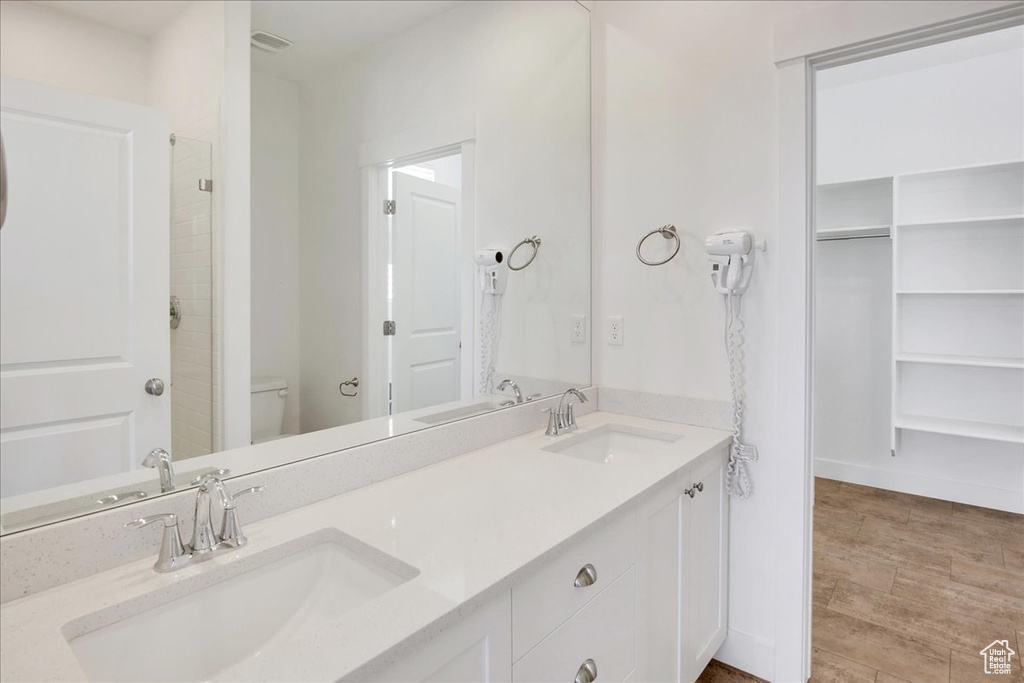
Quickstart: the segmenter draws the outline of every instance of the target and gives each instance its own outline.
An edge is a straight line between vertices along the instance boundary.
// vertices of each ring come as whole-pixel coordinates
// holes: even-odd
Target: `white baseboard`
[[[906,493],[1017,513],[1024,513],[1024,496],[1020,490],[1012,490],[950,480],[900,471],[892,471],[824,459],[815,459],[814,464],[814,475],[822,477],[857,484]]]
[[[773,642],[730,628],[725,641],[719,649],[714,658],[730,666],[768,681],[774,681],[775,663],[775,648]]]

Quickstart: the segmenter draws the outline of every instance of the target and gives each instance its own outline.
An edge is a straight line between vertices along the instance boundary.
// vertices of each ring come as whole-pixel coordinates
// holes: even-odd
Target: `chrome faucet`
[[[264,491],[264,486],[251,487],[232,495],[227,492],[221,480],[212,476],[205,476],[199,485],[196,501],[192,539],[188,545],[182,543],[176,515],[166,514],[137,519],[125,524],[125,528],[137,529],[158,521],[164,522],[164,532],[158,557],[153,569],[159,572],[171,572],[221,549],[241,547],[247,543],[247,538],[243,533],[237,516],[236,499],[241,496]],[[212,498],[215,494],[221,505],[223,513],[220,535],[214,531],[211,518]]]
[[[524,401],[522,393],[517,383],[510,379],[504,379],[496,388],[500,391],[510,387],[514,392],[515,398],[515,404],[520,404]]]
[[[160,478],[161,492],[167,492],[175,490],[174,479],[174,473],[171,454],[162,448],[156,448],[149,452],[142,461],[142,465],[148,468],[157,468]]]
[[[557,411],[552,408],[548,410],[550,414],[548,426],[546,432],[547,436],[557,436],[563,431],[574,431],[579,428],[575,420],[573,408],[571,401],[574,396],[582,403],[590,401],[579,389],[570,388],[561,397]]]

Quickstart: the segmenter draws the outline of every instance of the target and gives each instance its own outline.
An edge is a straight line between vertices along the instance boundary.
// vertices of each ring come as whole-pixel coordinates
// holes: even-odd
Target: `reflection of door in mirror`
[[[460,247],[460,221],[461,155],[454,155],[397,169],[391,175],[394,210],[391,214],[389,288],[394,334],[385,337],[391,344],[389,380],[392,413],[424,408],[460,399],[463,393],[461,369],[464,365],[460,309],[460,273],[463,257]]]
[[[0,372],[2,376],[2,496],[18,495],[135,469],[150,449],[171,447],[171,391],[158,389],[160,382],[169,381],[170,349],[168,329],[168,147],[166,114],[154,109],[5,77],[3,81],[3,125],[10,178],[11,198],[6,225],[0,238]]]

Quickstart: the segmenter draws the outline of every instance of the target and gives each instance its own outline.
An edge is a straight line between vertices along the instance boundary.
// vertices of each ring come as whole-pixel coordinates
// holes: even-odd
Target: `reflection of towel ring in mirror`
[[[521,271],[530,265],[536,257],[539,251],[541,240],[536,234],[519,242],[510,252],[507,259],[508,268],[513,271]],[[513,266],[513,259],[514,255],[519,248],[528,244],[534,248],[532,254],[526,262],[519,266]]]
[[[666,224],[649,232],[642,237],[637,244],[636,250],[636,254],[639,260],[644,264],[648,266],[658,266],[666,264],[678,254],[681,246],[681,241],[675,226],[670,224]],[[641,250],[643,243],[650,237],[659,233],[666,239],[675,239],[675,248],[668,257],[661,261],[649,261],[643,257]]]
[[[342,396],[349,397],[354,397],[358,395],[358,390],[346,394],[345,387],[350,386],[356,388],[359,386],[359,381],[357,377],[353,377],[351,380],[345,381],[339,384],[339,391]]]

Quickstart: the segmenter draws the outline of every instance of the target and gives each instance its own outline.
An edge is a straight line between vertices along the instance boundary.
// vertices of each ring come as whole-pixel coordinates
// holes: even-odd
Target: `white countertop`
[[[152,571],[160,530],[152,529],[154,556],[11,602],[0,608],[0,681],[87,679],[61,631],[65,624],[119,605],[131,605],[134,613],[153,591],[164,591],[187,580],[191,586],[212,570],[255,556],[288,541],[325,529],[335,528],[419,570],[417,577],[340,617],[317,638],[295,642],[286,662],[264,658],[228,669],[217,680],[336,680],[366,666],[384,665],[399,644],[429,635],[451,612],[467,610],[509,584],[515,573],[730,438],[725,431],[597,412],[580,418],[580,431],[556,439],[567,439],[610,422],[681,434],[685,437],[663,453],[620,457],[605,465],[540,450],[556,440],[535,432],[246,526],[249,545],[166,575]]]

